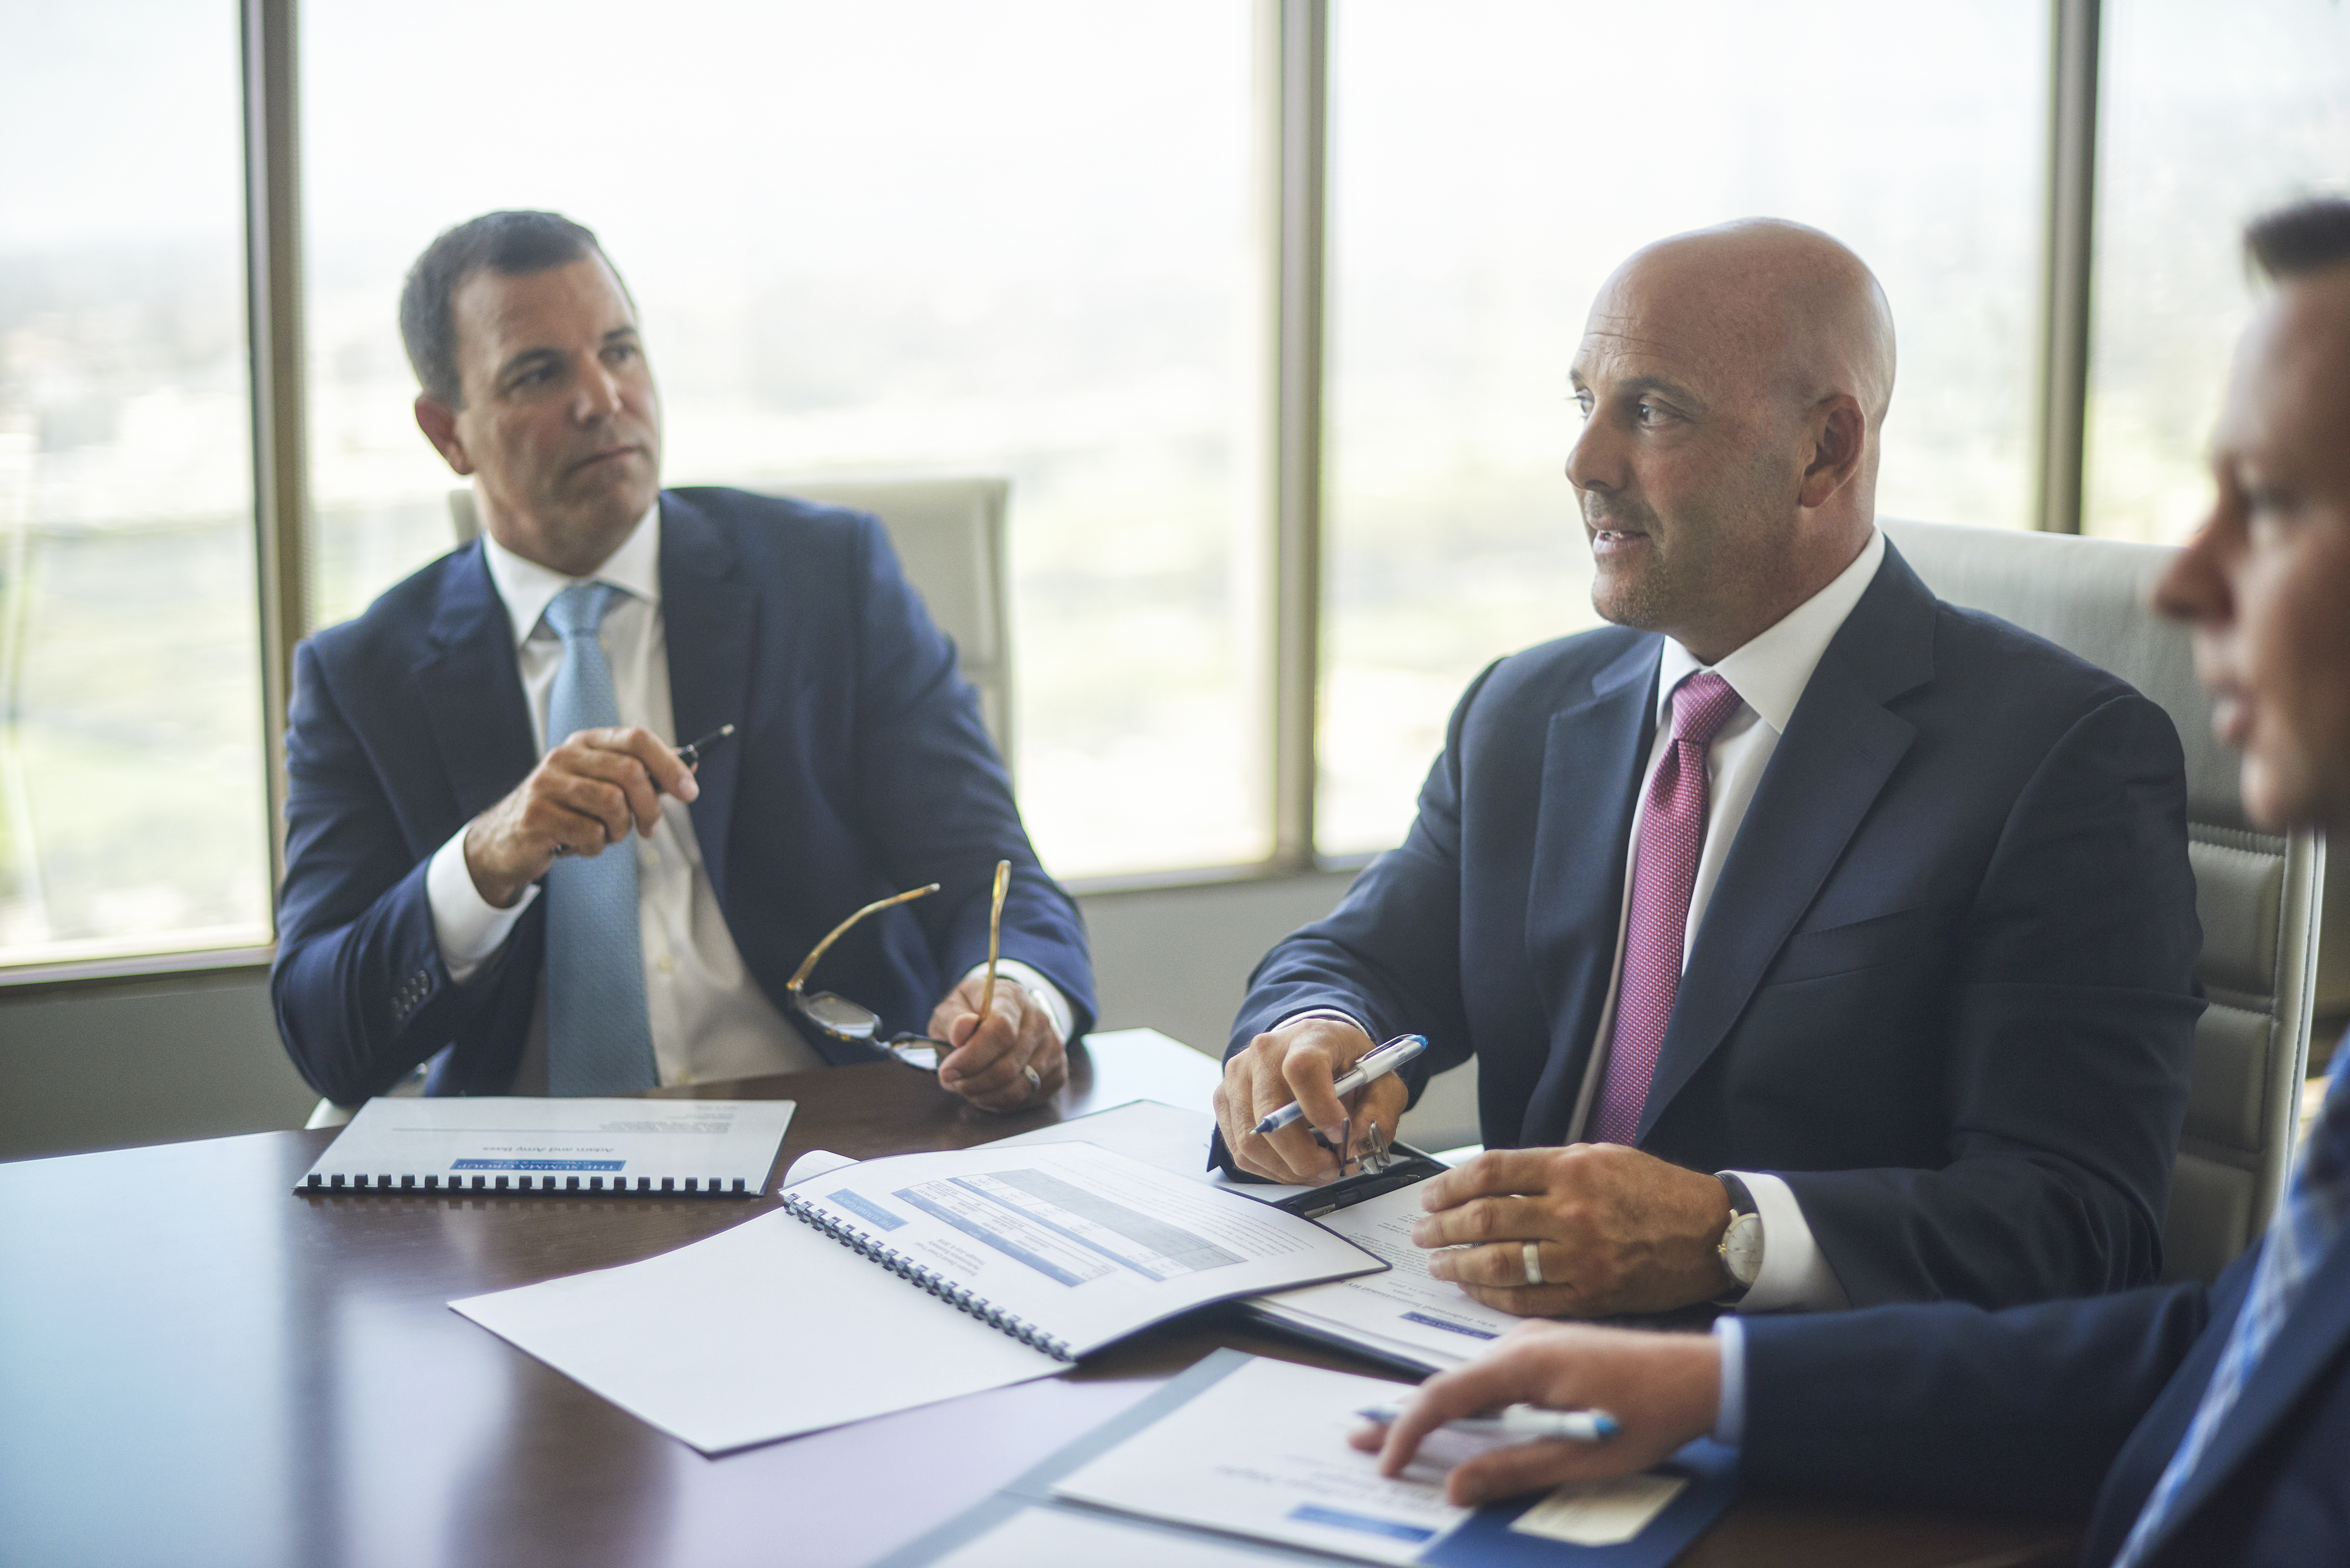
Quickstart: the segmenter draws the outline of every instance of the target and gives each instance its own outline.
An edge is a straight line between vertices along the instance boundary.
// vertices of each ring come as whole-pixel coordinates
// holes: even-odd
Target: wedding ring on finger
[[[1029,1097],[1033,1099],[1042,1093],[1041,1077],[1033,1064],[1023,1065],[1022,1071],[1029,1086]]]
[[[1527,1241],[1522,1243],[1522,1253],[1525,1275],[1525,1283],[1529,1286],[1539,1286],[1547,1283],[1542,1268],[1537,1243],[1532,1241]]]

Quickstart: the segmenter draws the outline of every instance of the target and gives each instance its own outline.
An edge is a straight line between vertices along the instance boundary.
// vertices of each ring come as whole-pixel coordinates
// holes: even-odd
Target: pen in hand
[[[1516,1438],[1526,1441],[1559,1439],[1598,1444],[1613,1438],[1621,1428],[1616,1417],[1605,1410],[1554,1411],[1522,1403],[1510,1405],[1494,1417],[1454,1418],[1442,1424],[1442,1428],[1473,1436]],[[1363,1407],[1355,1414],[1379,1426],[1391,1426],[1402,1417],[1402,1406],[1380,1405]]]
[[[695,767],[712,747],[735,733],[735,725],[731,722],[677,749],[675,754],[680,762],[689,768]]]
[[[1341,1096],[1350,1093],[1410,1062],[1426,1049],[1428,1043],[1424,1035],[1407,1034],[1382,1044],[1358,1060],[1351,1070],[1338,1077],[1332,1085],[1335,1094]],[[1304,1116],[1303,1108],[1294,1102],[1263,1117],[1253,1130],[1262,1137],[1295,1123]]]
[[[982,999],[978,1012],[983,1021],[990,1014],[999,961],[1001,918],[1008,889],[1010,864],[1008,860],[1000,860],[995,869],[992,893],[987,967]]]
[[[674,754],[688,769],[695,767],[703,758],[709,750],[734,734],[737,726],[730,722],[675,750]],[[568,844],[557,844],[555,853],[559,857],[570,856],[577,852]]]

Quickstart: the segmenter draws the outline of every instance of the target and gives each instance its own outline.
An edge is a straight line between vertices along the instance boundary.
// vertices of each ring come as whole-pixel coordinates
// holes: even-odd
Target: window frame
[[[1093,894],[1289,877],[1359,867],[1370,855],[1324,855],[1315,845],[1325,533],[1329,0],[1256,0],[1253,128],[1257,149],[1268,452],[1261,549],[1269,586],[1261,606],[1272,657],[1261,668],[1257,707],[1270,729],[1272,852],[1261,861],[1069,879],[1073,892]],[[247,283],[256,558],[272,889],[284,871],[285,734],[295,647],[308,628],[308,466],[300,192],[298,0],[239,0],[244,118]],[[2033,526],[2046,532],[2081,530],[2094,261],[2102,0],[2049,0],[2050,64],[2044,99],[2045,148],[2036,382]],[[275,947],[207,950],[161,946],[108,959],[0,966],[0,989],[11,993],[266,966]]]

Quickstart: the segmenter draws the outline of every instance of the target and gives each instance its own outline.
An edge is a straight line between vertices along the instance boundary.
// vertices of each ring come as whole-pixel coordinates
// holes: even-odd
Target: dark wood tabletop
[[[291,1189],[333,1133],[285,1132],[0,1165],[0,1564],[77,1565],[676,1565],[862,1563],[944,1521],[1218,1345],[1367,1370],[1246,1327],[1229,1312],[1205,1314],[1121,1344],[1068,1376],[972,1397],[712,1459],[652,1429],[446,1308],[449,1299],[649,1257],[762,1213],[774,1200],[294,1195]],[[1214,1065],[1171,1042],[1130,1036],[1073,1056],[1072,1081],[1053,1105],[1011,1118],[974,1113],[916,1071],[888,1064],[660,1093],[797,1101],[778,1168],[811,1147],[855,1156],[970,1145],[1142,1097],[1204,1106]],[[2043,1523],[1748,1498],[1680,1560],[1692,1568],[2037,1564],[2070,1561],[2070,1535]]]

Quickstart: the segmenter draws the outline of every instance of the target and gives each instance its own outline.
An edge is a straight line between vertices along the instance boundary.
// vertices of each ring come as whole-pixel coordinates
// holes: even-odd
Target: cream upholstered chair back
[[[962,672],[979,692],[984,721],[1008,769],[1012,763],[1013,696],[1006,534],[1009,481],[993,476],[906,479],[824,480],[756,487],[764,492],[872,513],[882,522],[910,580],[923,597],[934,619],[955,643]],[[453,526],[461,544],[477,536],[479,526],[471,489],[459,487],[447,495]]]
[[[2350,1001],[2350,929],[2327,932],[2322,920],[2326,863],[2324,839],[2305,830],[2282,836],[2255,830],[2242,814],[2236,758],[2212,737],[2210,700],[2194,678],[2189,634],[2148,609],[2150,587],[2175,552],[2164,547],[2011,531],[1886,521],[1885,532],[1929,587],[1948,602],[1988,611],[2050,639],[2126,680],[2169,712],[2185,750],[2189,845],[2204,941],[2196,971],[2210,1002],[2197,1028],[2188,1112],[2164,1238],[2167,1277],[2210,1279],[2260,1232],[2282,1187],[2293,1147],[2314,1017],[2339,1014]]]

